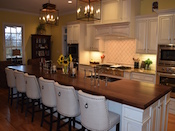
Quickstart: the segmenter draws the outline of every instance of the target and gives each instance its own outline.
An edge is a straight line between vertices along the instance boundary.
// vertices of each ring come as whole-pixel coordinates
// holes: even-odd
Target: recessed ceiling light
[[[68,4],[72,4],[72,0],[68,0]]]

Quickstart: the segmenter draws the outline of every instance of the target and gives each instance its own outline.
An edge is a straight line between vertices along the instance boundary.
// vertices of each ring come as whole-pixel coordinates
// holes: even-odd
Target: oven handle
[[[175,78],[175,74],[162,73],[157,72],[158,75],[160,76],[164,76],[172,78]]]

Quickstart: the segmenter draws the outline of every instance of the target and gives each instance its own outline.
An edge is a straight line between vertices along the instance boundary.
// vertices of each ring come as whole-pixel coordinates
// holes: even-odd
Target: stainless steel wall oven
[[[168,44],[166,45],[158,45],[158,55],[157,53],[158,57],[157,55],[158,66],[168,66],[172,67],[173,66],[174,68],[175,64],[175,44]]]
[[[174,97],[175,99],[175,44],[169,44],[165,45],[158,45],[157,62],[157,79],[156,83],[159,84],[170,86],[172,87],[171,97]]]

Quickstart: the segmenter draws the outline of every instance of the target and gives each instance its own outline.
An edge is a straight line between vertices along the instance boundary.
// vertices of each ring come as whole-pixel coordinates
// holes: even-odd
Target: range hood
[[[95,35],[96,33],[95,38],[97,39],[101,38],[110,39],[134,39],[134,32],[131,32],[135,30],[131,29],[130,22],[120,22],[122,23],[118,23],[102,24],[94,25],[95,27]]]

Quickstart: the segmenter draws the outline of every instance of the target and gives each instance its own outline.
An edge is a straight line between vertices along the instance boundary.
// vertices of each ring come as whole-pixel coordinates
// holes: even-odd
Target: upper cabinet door
[[[128,6],[129,2],[128,1],[130,0],[103,0],[102,3],[102,12],[101,16],[102,20],[102,23],[109,23],[120,22],[129,21],[130,18],[129,11],[130,8]]]
[[[67,28],[67,43],[72,43],[73,41],[72,42],[73,38],[73,33],[71,32],[73,32],[72,29],[73,29],[72,26],[73,25],[68,25]]]
[[[68,25],[67,28],[67,43],[79,43],[79,39],[80,29],[80,25],[79,24],[75,24],[73,25]]]
[[[136,50],[137,53],[146,53],[146,39],[147,25],[147,21],[145,20],[136,20],[136,40],[137,38],[136,43],[137,43]]]
[[[173,32],[173,15],[166,15],[164,16],[160,16],[159,19],[159,31],[158,40],[159,44],[167,44],[172,43],[172,38],[173,34],[172,30]]]
[[[79,43],[79,38],[80,28],[79,24],[75,24],[77,25],[73,25],[73,33],[72,31],[73,35],[73,43]]]
[[[157,50],[157,34],[158,22],[158,18],[153,16],[151,16],[147,17],[149,16],[141,18],[138,17],[136,20],[136,44],[137,42],[136,51],[138,53],[143,53],[156,54]]]
[[[147,53],[156,53],[157,47],[157,33],[158,23],[158,19],[156,18],[152,18],[154,19],[148,19],[148,25],[147,40]]]

